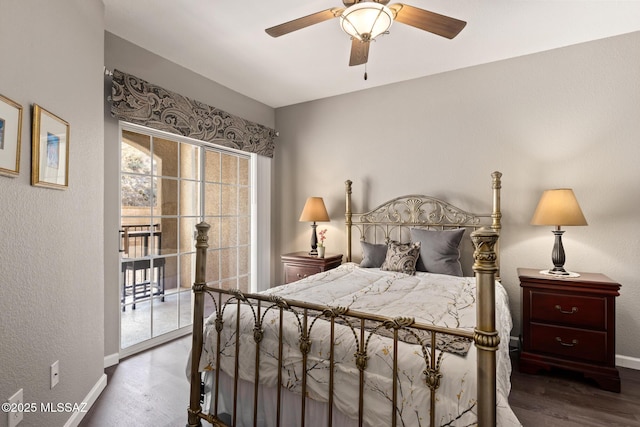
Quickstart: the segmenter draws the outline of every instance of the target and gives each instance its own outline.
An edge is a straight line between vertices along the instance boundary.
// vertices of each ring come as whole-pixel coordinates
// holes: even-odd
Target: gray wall
[[[104,10],[101,0],[63,0],[52,2],[33,0],[2,1],[0,16],[0,93],[24,106],[20,174],[17,178],[0,177],[0,305],[0,400],[4,401],[20,388],[24,389],[24,402],[82,402],[103,375],[103,149],[103,127],[102,80],[104,33]],[[31,136],[31,107],[34,102],[70,123],[69,189],[63,191],[30,186]],[[26,413],[21,426],[52,426],[65,424],[71,413]],[[49,367],[56,359],[60,364],[60,384],[50,390]],[[6,426],[7,415],[0,416],[0,426]]]
[[[105,36],[105,65],[109,70],[117,69],[137,76],[167,89],[219,108],[227,112],[270,127],[275,127],[275,113],[274,109],[216,83],[175,63],[171,62],[106,31]],[[118,290],[119,270],[118,261],[119,197],[119,150],[118,121],[109,115],[109,107],[105,102],[105,151],[104,155],[105,183],[105,296],[104,304],[105,318],[105,357],[118,353],[119,305],[120,298]],[[271,160],[262,157],[258,162],[269,170]],[[105,88],[106,93],[110,94],[110,80]]]
[[[321,100],[277,109],[276,122],[280,135],[274,168],[272,226],[274,254],[273,265],[279,281],[283,280],[279,254],[308,248],[309,225],[297,221],[307,196],[323,196],[333,221],[328,224],[327,245],[330,252],[344,252],[344,180],[354,180],[354,211],[365,211],[392,197],[403,194],[420,193],[436,195],[473,210],[491,211],[490,173],[495,170],[503,171],[502,277],[511,299],[515,326],[512,336],[520,333],[520,289],[516,271],[517,267],[550,268],[553,239],[551,228],[528,225],[543,189],[572,186],[589,223],[589,227],[567,227],[564,239],[568,270],[603,272],[623,285],[617,304],[617,354],[640,359],[639,312],[640,286],[637,264],[640,251],[640,169],[637,164],[640,154],[640,86],[638,82],[640,33],[635,33]]]

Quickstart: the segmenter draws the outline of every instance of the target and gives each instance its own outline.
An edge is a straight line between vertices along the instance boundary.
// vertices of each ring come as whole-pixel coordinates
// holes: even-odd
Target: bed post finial
[[[204,319],[204,289],[206,285],[206,259],[208,246],[208,232],[211,226],[205,222],[201,222],[195,226],[197,230],[196,243],[196,257],[195,280],[192,288],[194,295],[193,322],[193,331],[202,331]],[[188,427],[192,427],[201,426],[199,415],[202,409],[200,405],[200,377],[199,370],[200,358],[203,342],[203,333],[194,333],[192,336],[192,342],[190,376],[190,405],[188,409]]]
[[[499,234],[501,231],[501,217],[502,219],[500,194],[501,190],[501,181],[502,173],[498,171],[495,171],[491,174],[492,178],[493,200],[492,221],[491,229]],[[497,269],[496,278],[500,282],[500,258],[497,254],[496,263]],[[495,250],[496,254],[500,253],[499,247],[497,242]]]
[[[352,188],[352,180],[346,180],[345,183],[345,216],[346,238],[346,262],[351,262],[352,258],[352,246],[351,237],[352,229],[351,231],[352,223],[351,198]]]
[[[491,228],[484,227],[473,232],[471,236],[475,248],[473,269],[476,277],[477,324],[474,333],[474,341],[478,352],[477,369],[478,426],[496,426],[496,353],[500,340],[495,327],[495,275],[498,270],[497,263],[497,255],[495,250],[498,240],[498,233]]]
[[[494,230],[499,232],[501,228],[501,216],[500,199],[501,181],[502,173],[498,171],[494,171],[492,174],[493,203],[493,207],[492,218],[493,222],[491,228]]]

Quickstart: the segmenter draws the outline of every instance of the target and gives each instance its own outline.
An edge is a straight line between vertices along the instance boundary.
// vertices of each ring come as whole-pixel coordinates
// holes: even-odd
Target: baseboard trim
[[[107,368],[114,365],[118,364],[120,359],[119,354],[120,353],[113,353],[115,354],[108,355],[104,357],[104,368]]]
[[[92,388],[86,397],[84,398],[82,403],[86,404],[86,407],[81,410],[83,411],[74,412],[67,422],[64,425],[64,427],[77,427],[83,419],[85,415],[97,400],[100,395],[107,385],[107,374],[102,374],[98,381]]]
[[[636,370],[640,370],[640,358],[629,357],[629,356],[616,355],[616,366],[632,369]]]

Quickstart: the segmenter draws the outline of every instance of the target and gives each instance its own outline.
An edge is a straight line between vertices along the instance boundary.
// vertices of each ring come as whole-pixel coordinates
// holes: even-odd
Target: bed
[[[511,368],[508,352],[511,319],[506,292],[499,282],[498,238],[501,227],[500,197],[501,173],[492,173],[492,213],[472,214],[433,197],[418,195],[397,197],[364,214],[351,212],[352,182],[345,182],[346,261],[341,267],[255,294],[209,287],[205,281],[208,224],[198,223],[192,355],[190,365],[191,392],[187,426],[199,426],[203,419],[215,426],[389,426],[520,425],[508,404]],[[352,242],[354,231],[358,234],[363,259],[353,263]],[[207,294],[212,298],[214,313],[204,321],[204,299]],[[474,277],[464,271],[465,255],[472,256]],[[470,254],[464,246],[474,247]]]

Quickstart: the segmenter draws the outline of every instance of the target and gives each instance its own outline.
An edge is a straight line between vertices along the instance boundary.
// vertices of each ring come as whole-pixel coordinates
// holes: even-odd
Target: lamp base
[[[559,278],[575,278],[580,277],[580,273],[570,272],[563,269],[564,273],[559,273],[553,270],[556,270],[554,269],[550,269],[548,270],[543,270],[539,272],[540,274],[552,276]]]
[[[310,256],[316,256],[318,255],[317,248],[317,235],[316,231],[317,225],[315,221],[314,221],[311,226],[312,230],[311,239],[311,250],[309,253]]]
[[[563,266],[565,262],[565,254],[561,238],[564,231],[559,228],[561,227],[557,225],[557,229],[552,231],[555,236],[554,246],[552,253],[552,261],[555,267],[548,270],[542,271],[539,273],[554,276],[560,278],[566,278],[579,277],[579,274],[566,271]]]
[[[553,268],[548,270],[549,274],[558,275],[569,275],[569,271],[568,273],[562,266],[556,266]]]

